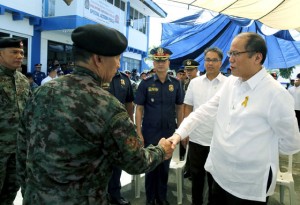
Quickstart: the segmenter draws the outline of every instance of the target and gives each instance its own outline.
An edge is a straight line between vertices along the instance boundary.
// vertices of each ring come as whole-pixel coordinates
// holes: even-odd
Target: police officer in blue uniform
[[[172,135],[176,128],[176,120],[174,117],[177,113],[177,122],[180,124],[183,114],[183,107],[184,93],[180,81],[174,77],[167,75],[170,63],[169,59],[172,52],[168,49],[160,47],[151,50],[150,52],[156,72],[154,75],[140,82],[135,99],[136,108],[135,121],[136,119],[137,132],[144,141],[145,148],[146,147],[151,144],[156,145],[161,138]],[[145,187],[146,191],[147,205],[168,205],[167,196],[167,187],[170,159],[161,164],[154,170],[146,174],[145,179]]]
[[[39,86],[41,85],[41,81],[45,78],[46,78],[46,74],[45,73],[41,71],[42,64],[38,63],[39,64],[35,64],[35,71],[33,73],[33,79],[35,83]]]
[[[125,107],[129,115],[131,120],[133,121],[133,113],[134,109],[133,100],[134,100],[133,89],[130,80],[126,74],[118,71],[115,75],[112,80],[108,85],[104,83],[103,87],[107,90],[119,100]],[[120,179],[122,171],[120,168],[114,166],[112,175],[108,184],[108,200],[110,204],[117,205],[128,205],[131,203],[125,199],[121,196],[121,184]]]

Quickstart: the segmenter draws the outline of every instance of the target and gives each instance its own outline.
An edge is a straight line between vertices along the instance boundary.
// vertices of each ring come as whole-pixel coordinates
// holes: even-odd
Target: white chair
[[[183,173],[187,158],[188,149],[188,145],[187,145],[185,154],[184,159],[183,161],[180,161],[180,146],[179,143],[176,147],[176,149],[174,150],[172,158],[170,164],[170,168],[171,170],[175,170],[176,174],[177,192],[177,200],[178,204],[182,204],[183,192]]]
[[[292,167],[293,155],[289,155],[288,158],[288,167],[286,172],[281,172],[280,169],[278,171],[276,184],[279,185],[280,197],[280,203],[283,203],[284,201],[284,187],[287,187],[289,190],[290,201],[290,205],[296,205],[296,195],[294,187],[294,180],[292,174]]]
[[[141,176],[140,174],[138,175],[132,175],[132,182],[133,180],[135,184],[134,188],[135,186],[135,198],[140,198],[140,190],[141,180]]]

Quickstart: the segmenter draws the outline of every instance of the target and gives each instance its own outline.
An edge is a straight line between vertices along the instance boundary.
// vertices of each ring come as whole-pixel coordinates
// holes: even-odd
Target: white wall
[[[82,0],[73,0],[69,6],[62,0],[54,0],[55,16],[61,16],[74,15],[78,15],[82,16],[83,8],[83,4]],[[50,1],[49,2],[50,4]],[[78,12],[80,13],[77,13]]]
[[[0,22],[0,29],[6,30],[9,31],[14,31],[14,32],[28,35],[33,36],[33,26],[29,24],[29,19],[27,18],[22,19],[24,20],[20,20],[14,21],[12,18],[12,14],[10,13],[5,13],[5,15],[1,15]]]
[[[0,0],[0,4],[17,10],[22,11],[29,14],[40,17],[42,17],[42,0]],[[64,0],[60,0],[62,1]]]
[[[123,55],[125,57],[134,59],[139,60],[143,59],[142,58],[140,54],[128,52],[124,52]]]
[[[130,38],[128,40],[128,46],[141,50],[147,52],[147,36],[141,32],[140,32],[137,30],[130,28],[129,29],[129,34]]]

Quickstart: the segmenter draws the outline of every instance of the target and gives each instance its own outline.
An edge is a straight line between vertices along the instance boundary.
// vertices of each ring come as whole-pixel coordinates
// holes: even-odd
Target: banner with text
[[[83,12],[84,17],[91,20],[116,29],[122,32],[125,25],[125,12],[109,3],[105,1],[101,0],[85,0],[84,3],[84,14]]]

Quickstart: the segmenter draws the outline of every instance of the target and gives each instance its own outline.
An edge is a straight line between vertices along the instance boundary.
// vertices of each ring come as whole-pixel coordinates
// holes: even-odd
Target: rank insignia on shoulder
[[[125,85],[125,80],[123,79],[120,80],[121,85]]]

